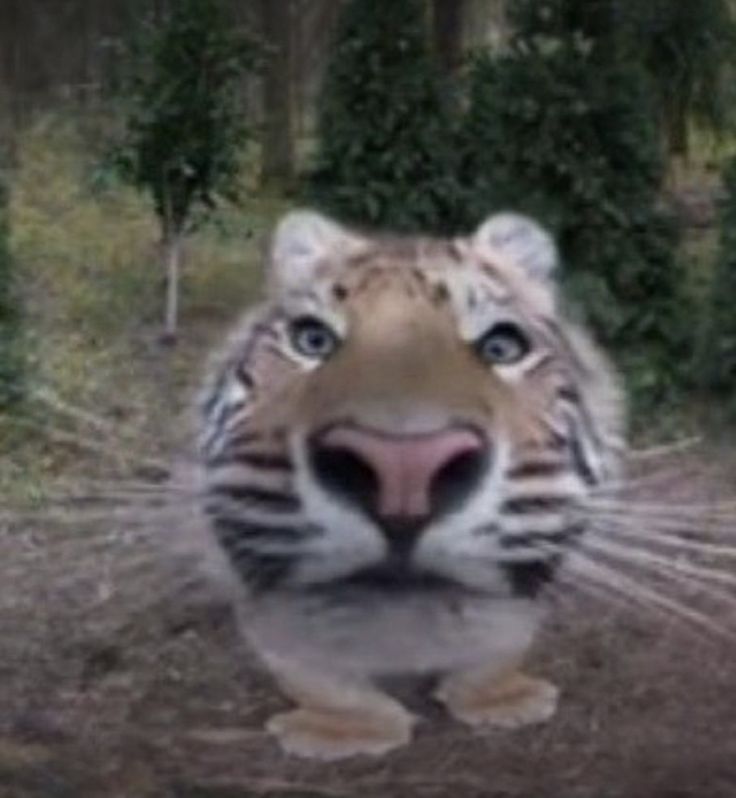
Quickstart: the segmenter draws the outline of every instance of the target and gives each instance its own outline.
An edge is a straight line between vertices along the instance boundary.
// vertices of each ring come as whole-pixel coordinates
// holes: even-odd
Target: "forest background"
[[[125,384],[142,416],[161,375],[118,373],[154,359],[165,373],[200,373],[203,352],[257,292],[264,236],[283,209],[311,203],[349,222],[404,231],[465,233],[492,211],[511,207],[534,215],[553,230],[561,246],[567,295],[623,368],[632,395],[634,427],[660,436],[730,420],[736,379],[736,255],[733,228],[734,72],[736,38],[732,6],[725,0],[698,3],[555,0],[409,0],[400,4],[362,0],[180,0],[57,0],[6,0],[0,8],[0,138],[4,168],[0,260],[1,380],[10,405],[41,388],[103,410],[112,402],[101,386]],[[196,31],[211,29],[213,12],[232,40],[247,44],[250,56],[233,67],[227,95],[216,100],[233,118],[193,133],[227,158],[179,227],[163,218],[151,174],[171,174],[172,129],[159,124],[173,107],[161,98],[175,89],[189,99],[172,112],[191,119],[198,62],[188,78],[157,60],[155,39],[170,35],[173,17],[189,18],[196,39],[175,46],[197,48]],[[181,312],[183,346],[172,352],[159,347],[165,294],[167,332],[173,341]],[[161,137],[142,162],[143,130]],[[185,140],[176,169],[192,169]],[[170,276],[173,241],[180,275]]]

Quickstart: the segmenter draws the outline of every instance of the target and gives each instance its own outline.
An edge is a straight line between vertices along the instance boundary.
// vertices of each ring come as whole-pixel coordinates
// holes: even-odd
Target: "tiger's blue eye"
[[[476,341],[475,348],[480,358],[485,362],[496,365],[511,365],[519,362],[529,353],[531,346],[528,338],[518,326],[509,322],[500,322],[492,327]]]
[[[317,360],[325,360],[334,352],[339,344],[339,339],[335,332],[325,323],[313,317],[304,316],[293,320],[289,326],[289,333],[291,345],[300,354],[306,357]]]

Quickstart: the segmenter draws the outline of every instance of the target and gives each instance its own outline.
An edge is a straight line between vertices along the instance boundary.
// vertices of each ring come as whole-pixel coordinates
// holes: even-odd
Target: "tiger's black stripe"
[[[301,501],[295,495],[281,491],[248,485],[226,483],[228,484],[215,484],[209,488],[209,493],[214,496],[221,497],[250,506],[261,506],[273,511],[286,513],[298,511],[301,507]]]
[[[226,450],[208,459],[208,465],[212,468],[231,465],[242,465],[269,471],[279,471],[292,472],[294,468],[292,460],[283,454],[260,451],[239,451],[234,447],[229,446]]]
[[[263,593],[277,589],[287,581],[299,559],[298,555],[282,554],[259,554],[249,551],[227,552],[237,573],[253,593],[258,594]]]
[[[298,542],[317,534],[317,529],[313,527],[295,527],[279,525],[269,525],[261,523],[255,523],[246,519],[236,518],[220,513],[215,516],[214,527],[219,540],[225,547],[246,541],[259,542],[263,541]]]
[[[599,484],[600,480],[588,461],[582,443],[583,438],[589,440],[593,448],[599,452],[605,450],[605,444],[596,431],[596,426],[591,416],[590,412],[577,388],[569,383],[558,388],[558,397],[569,406],[566,414],[570,433],[570,451],[573,465],[576,471],[587,485],[592,486]]]
[[[294,467],[293,462],[287,457],[281,454],[261,452],[240,452],[235,454],[235,460],[238,464],[247,465],[259,469],[270,470],[293,471]]]
[[[292,527],[257,524],[245,520],[220,515],[216,517],[213,525],[219,542],[239,576],[253,593],[262,593],[279,588],[290,576],[294,568],[303,558],[303,553],[298,548],[298,544],[320,532],[316,527]],[[266,551],[269,542],[287,546],[294,544],[294,551]]]
[[[589,486],[596,486],[600,481],[589,464],[582,446],[577,437],[574,434],[571,438],[571,446],[570,448],[572,461],[576,471],[584,482]]]
[[[506,472],[507,478],[519,480],[535,478],[536,477],[551,477],[561,475],[569,471],[569,465],[563,460],[555,461],[533,461],[521,462],[515,465]]]
[[[535,599],[544,587],[553,580],[561,558],[556,555],[543,559],[538,557],[524,561],[514,562],[504,562],[500,563],[501,568],[509,582],[514,598]]]
[[[520,515],[533,514],[543,512],[557,512],[568,509],[571,504],[571,499],[568,495],[563,496],[553,495],[537,495],[511,498],[507,499],[501,504],[500,513],[508,515]]]
[[[545,532],[533,530],[515,535],[504,535],[499,538],[499,545],[506,550],[511,550],[545,544],[562,545],[570,544],[584,532],[584,526],[580,524],[575,524],[553,532]]]

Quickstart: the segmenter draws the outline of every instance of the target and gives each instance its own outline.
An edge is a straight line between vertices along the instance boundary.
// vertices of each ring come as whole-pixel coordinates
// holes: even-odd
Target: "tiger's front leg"
[[[335,760],[361,754],[381,755],[410,741],[414,718],[404,707],[366,681],[350,679],[342,675],[334,677],[281,660],[268,659],[268,663],[282,690],[298,704],[298,708],[272,717],[266,727],[278,740],[282,748],[289,753],[304,757],[325,760]]]
[[[557,706],[559,690],[548,681],[528,676],[516,670],[507,670],[500,671],[496,668],[478,668],[448,675],[440,684],[435,695],[456,719],[473,726],[492,726],[509,729],[544,722],[553,716]]]

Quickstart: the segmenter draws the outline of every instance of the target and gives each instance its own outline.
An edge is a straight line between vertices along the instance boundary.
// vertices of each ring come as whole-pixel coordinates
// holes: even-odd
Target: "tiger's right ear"
[[[521,269],[529,276],[543,282],[551,282],[559,261],[557,248],[551,235],[540,224],[528,217],[512,212],[503,212],[492,216],[483,222],[471,239],[473,246],[478,253],[490,260],[499,256],[507,260],[516,267]]]
[[[281,220],[273,236],[270,257],[270,283],[275,290],[297,290],[310,285],[321,267],[358,254],[366,245],[365,239],[317,212],[302,210],[291,212]]]

